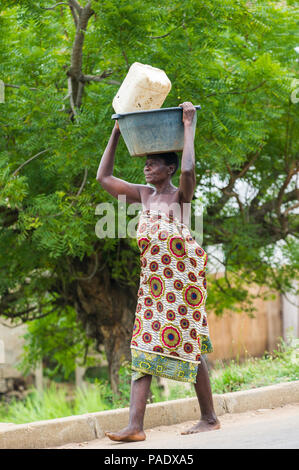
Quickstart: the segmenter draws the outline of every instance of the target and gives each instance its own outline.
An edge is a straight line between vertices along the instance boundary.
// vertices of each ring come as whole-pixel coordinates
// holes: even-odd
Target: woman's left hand
[[[185,102],[181,104],[178,105],[183,108],[183,116],[182,120],[185,126],[186,125],[191,125],[193,120],[193,118],[196,112],[196,108],[194,106],[191,102]]]

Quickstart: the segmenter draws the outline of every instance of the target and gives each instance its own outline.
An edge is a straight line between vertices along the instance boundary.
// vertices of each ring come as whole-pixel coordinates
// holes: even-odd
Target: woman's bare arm
[[[184,144],[182,156],[181,169],[179,189],[179,194],[180,202],[191,202],[193,197],[196,184],[195,162],[194,139],[192,128],[192,121],[194,116],[196,112],[196,109],[191,102],[186,102],[180,105],[183,109],[184,137]]]
[[[113,176],[113,171],[115,154],[120,134],[118,123],[116,122],[98,168],[96,179],[106,191],[116,198],[120,195],[125,195],[128,203],[141,202],[140,190],[145,186],[141,184],[135,184],[127,182],[126,181]]]

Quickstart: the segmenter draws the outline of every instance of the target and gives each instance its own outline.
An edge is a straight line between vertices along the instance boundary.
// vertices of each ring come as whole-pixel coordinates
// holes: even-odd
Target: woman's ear
[[[173,165],[169,165],[169,168],[168,173],[172,175],[173,174],[175,170],[175,166]]]

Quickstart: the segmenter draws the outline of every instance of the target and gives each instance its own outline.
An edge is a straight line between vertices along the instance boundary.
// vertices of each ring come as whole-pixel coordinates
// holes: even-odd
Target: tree
[[[32,321],[59,312],[63,315],[73,306],[88,336],[105,346],[113,389],[117,392],[117,371],[122,360],[129,357],[129,344],[135,312],[139,270],[139,252],[135,239],[98,239],[95,233],[96,205],[107,200],[116,203],[95,181],[96,171],[111,130],[112,100],[130,65],[136,61],[163,68],[173,83],[164,106],[175,106],[187,100],[202,106],[198,121],[196,142],[197,182],[205,206],[203,245],[223,244],[226,275],[222,280],[210,280],[208,306],[219,312],[242,301],[251,305],[246,285],[254,282],[287,291],[298,267],[298,189],[296,185],[298,170],[298,127],[296,119],[297,104],[291,100],[292,85],[298,65],[294,48],[298,43],[297,7],[295,2],[285,2],[232,0],[207,2],[191,0],[158,2],[134,0],[39,2],[4,0],[1,21],[0,73],[5,86],[5,103],[1,103],[0,224],[0,314],[16,321]],[[142,182],[142,159],[131,159],[122,141],[118,150],[114,174],[132,182]],[[286,263],[273,267],[274,246],[283,240]],[[244,182],[254,195],[243,201],[238,191],[238,182]],[[215,187],[215,175],[222,186]],[[177,174],[173,184],[179,184]]]

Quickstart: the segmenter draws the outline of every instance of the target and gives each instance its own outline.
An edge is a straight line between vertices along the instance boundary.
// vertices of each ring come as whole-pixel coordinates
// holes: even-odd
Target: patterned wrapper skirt
[[[140,216],[136,235],[140,252],[141,269],[137,303],[131,344],[132,362],[132,379],[136,380],[146,374],[164,377],[186,382],[196,382],[197,369],[202,354],[209,353],[213,350],[209,335],[207,316],[205,306],[207,295],[207,289],[205,273],[207,262],[207,254],[193,238],[187,225],[183,224],[175,217],[169,216],[162,211],[144,210]]]

